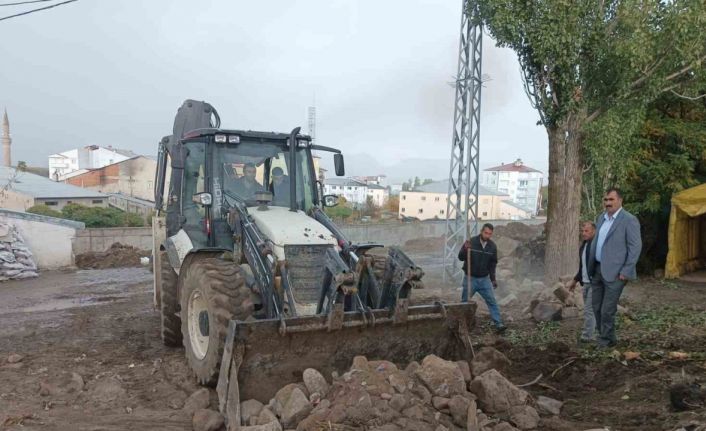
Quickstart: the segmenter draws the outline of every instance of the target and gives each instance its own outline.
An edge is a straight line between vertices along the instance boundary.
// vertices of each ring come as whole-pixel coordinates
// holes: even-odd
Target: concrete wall
[[[379,243],[388,246],[400,246],[405,244],[408,240],[427,237],[439,237],[445,234],[446,222],[442,221],[434,221],[407,223],[354,224],[340,225],[341,230],[351,241],[359,243]],[[151,250],[153,246],[150,226],[139,228],[96,228],[77,231],[74,243],[74,253],[79,254],[91,251],[96,252],[102,252],[108,249],[115,242],[133,246],[143,250]],[[512,220],[490,220],[496,227],[512,222]],[[544,219],[522,220],[526,224],[538,224],[545,223]]]
[[[80,254],[88,252],[102,252],[108,250],[113,243],[119,242],[124,245],[132,246],[142,250],[152,250],[152,236],[150,227],[143,227],[141,228],[96,228],[86,229],[77,232],[73,247],[74,254]]]
[[[0,221],[13,225],[17,228],[24,239],[26,244],[32,252],[39,269],[54,269],[73,266],[74,258],[72,244],[77,232],[84,228],[83,223],[26,213],[12,211],[5,209],[0,209]]]

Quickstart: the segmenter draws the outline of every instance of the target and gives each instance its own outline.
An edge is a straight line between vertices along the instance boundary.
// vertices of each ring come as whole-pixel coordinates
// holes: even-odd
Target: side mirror
[[[343,155],[339,153],[335,153],[334,156],[334,160],[335,172],[336,176],[344,176],[345,174],[344,160]]]
[[[192,196],[192,201],[197,204],[200,204],[204,206],[210,206],[212,203],[212,196],[210,193],[204,192],[200,192],[202,193],[197,193]]]
[[[336,195],[324,195],[323,198],[323,206],[326,207],[334,207],[338,205],[338,196]]]

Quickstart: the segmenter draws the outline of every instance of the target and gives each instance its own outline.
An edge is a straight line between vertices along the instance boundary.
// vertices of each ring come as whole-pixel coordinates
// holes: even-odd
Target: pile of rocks
[[[0,223],[0,281],[5,281],[15,279],[24,279],[38,277],[37,267],[32,254],[15,226],[7,223]]]
[[[383,431],[417,430],[424,431],[474,430],[479,431],[505,431],[537,429],[541,420],[538,411],[531,405],[528,393],[512,384],[500,373],[511,363],[504,355],[493,348],[485,347],[479,351],[471,364],[465,361],[451,362],[430,354],[421,363],[413,362],[403,369],[388,361],[370,361],[361,356],[355,357],[350,370],[341,375],[333,373],[330,382],[316,370],[308,369],[303,372],[302,382],[289,384],[280,389],[267,405],[255,400],[247,400],[241,403],[242,431],[279,431],[289,429],[308,431],[325,429],[348,430],[361,429]],[[204,430],[205,412],[198,417],[194,416],[195,429]],[[554,401],[554,415],[562,407],[560,402]]]

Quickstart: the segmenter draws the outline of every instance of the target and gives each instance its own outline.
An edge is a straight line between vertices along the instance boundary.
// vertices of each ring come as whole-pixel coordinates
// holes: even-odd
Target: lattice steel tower
[[[482,42],[482,26],[477,19],[478,15],[477,5],[474,0],[462,0],[462,14],[457,76],[455,84],[454,115],[452,147],[450,163],[446,229],[444,255],[444,281],[457,281],[462,276],[457,254],[464,240],[477,232],[478,191],[479,175],[479,143],[482,75],[481,70]]]

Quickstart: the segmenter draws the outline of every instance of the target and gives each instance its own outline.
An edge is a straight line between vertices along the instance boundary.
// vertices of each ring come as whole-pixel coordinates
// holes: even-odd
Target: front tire
[[[234,262],[215,258],[205,258],[193,261],[187,268],[181,268],[185,272],[181,287],[181,330],[187,361],[201,385],[214,385],[217,381],[229,320],[244,320],[252,314],[253,306],[250,295],[239,267]]]
[[[179,278],[169,262],[166,251],[159,251],[160,257],[159,300],[161,328],[161,337],[164,345],[171,347],[178,347],[182,345],[181,321],[179,313],[179,302],[177,284]]]

